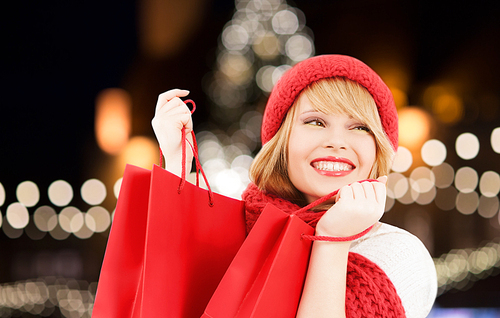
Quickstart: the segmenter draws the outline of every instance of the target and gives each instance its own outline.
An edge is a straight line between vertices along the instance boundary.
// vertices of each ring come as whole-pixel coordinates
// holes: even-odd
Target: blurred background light
[[[256,77],[256,81],[258,86],[262,91],[270,93],[274,85],[273,80],[273,74],[276,69],[276,67],[267,65],[269,66],[264,66],[257,71]]]
[[[7,207],[6,214],[6,218],[12,228],[17,229],[23,229],[28,224],[29,220],[29,214],[27,209],[23,204],[19,203],[16,202],[11,204]]]
[[[94,232],[99,233],[106,231],[109,227],[111,223],[111,218],[109,212],[102,207],[98,206],[96,207],[91,207],[85,215],[85,223],[90,230]]]
[[[411,185],[414,190],[421,193],[429,192],[435,185],[435,177],[433,172],[429,168],[425,167],[416,167],[411,173],[409,178],[412,182]]]
[[[147,169],[151,169],[154,163],[158,163],[159,159],[159,149],[156,141],[149,137],[136,136],[130,139],[126,147],[119,157],[119,166],[123,169],[126,164],[130,164]]]
[[[272,26],[274,31],[278,34],[294,34],[298,30],[299,26],[299,21],[297,15],[293,12],[289,10],[284,10],[277,12],[274,16],[272,20]]]
[[[40,193],[38,187],[34,182],[30,181],[25,181],[21,183],[20,183],[17,188],[16,190],[16,194],[18,201],[27,207],[31,207],[35,206],[38,202],[40,198]]]
[[[411,153],[408,149],[403,146],[399,146],[394,160],[392,166],[392,170],[396,172],[402,173],[407,171],[411,166],[413,162],[413,157]]]
[[[423,110],[417,107],[406,107],[398,110],[399,121],[399,144],[409,149],[420,149],[425,142],[429,138],[432,124],[430,116]]]
[[[441,188],[437,189],[436,194],[435,203],[438,208],[444,211],[448,211],[453,210],[456,206],[456,204],[458,192],[454,187],[448,187],[446,188]]]
[[[402,197],[406,194],[409,189],[409,184],[406,177],[403,175],[399,173],[390,173],[388,177],[388,180],[387,185],[388,191],[387,195],[392,198],[394,199],[398,199]]]
[[[311,39],[305,35],[292,35],[287,41],[285,45],[285,51],[287,56],[293,61],[298,62],[306,59],[314,55],[314,46]]]
[[[479,200],[478,211],[479,215],[485,218],[492,218],[498,213],[499,209],[499,201],[498,197],[494,196],[495,197],[487,197],[483,195],[482,194]]]
[[[0,208],[5,202],[5,188],[3,186],[1,182],[0,183]]]
[[[56,213],[54,209],[49,206],[42,206],[37,208],[33,216],[33,220],[37,228],[41,231],[48,232],[53,230],[56,226],[58,222]]]
[[[280,53],[281,49],[281,45],[277,37],[274,32],[266,32],[257,36],[253,43],[253,50],[261,59],[266,60],[272,60],[276,58]]]
[[[451,165],[445,162],[437,166],[435,166],[431,169],[435,177],[435,183],[436,187],[441,188],[447,188],[453,183],[455,175],[455,171]]]
[[[59,213],[58,218],[60,227],[65,231],[69,233],[73,233],[79,230],[82,225],[83,221],[80,210],[75,207],[70,206],[65,208]],[[75,219],[75,222],[72,220]]]
[[[478,184],[478,176],[477,172],[473,169],[469,167],[463,167],[458,169],[456,173],[455,180],[455,187],[461,192],[465,193],[469,193],[475,190]]]
[[[85,181],[81,188],[81,195],[83,200],[90,205],[98,205],[102,203],[106,197],[107,194],[106,187],[103,182],[97,179],[90,179]]]
[[[496,197],[500,191],[500,177],[498,173],[494,171],[487,171],[482,174],[482,175],[480,179],[479,186],[481,194],[485,196],[486,197]]]
[[[456,199],[456,207],[459,212],[466,215],[469,215],[475,212],[479,204],[479,197],[477,193],[478,192],[473,191],[471,192],[459,192]]]
[[[130,94],[122,89],[115,88],[111,88],[102,91],[96,98],[95,125],[95,132],[97,143],[102,150],[109,154],[115,155],[122,151],[127,143],[131,130],[131,110],[132,104]]]
[[[229,50],[235,50],[235,51],[244,49],[249,43],[250,39],[249,35],[246,29],[239,25],[235,24],[231,24],[224,28],[221,39],[224,46]]]
[[[490,140],[492,148],[496,153],[500,153],[500,127],[498,127],[493,130],[491,134]]]
[[[465,160],[469,160],[474,158],[478,155],[480,147],[478,137],[471,133],[462,133],[457,137],[455,145],[457,154],[461,158]]]
[[[48,189],[48,196],[51,202],[55,205],[60,207],[65,206],[69,204],[73,198],[73,190],[71,186],[67,181],[62,180],[58,180],[51,183]]]
[[[421,155],[424,162],[430,166],[437,166],[443,163],[446,159],[447,152],[446,147],[441,141],[434,139],[426,141],[422,147],[421,151]]]
[[[114,184],[113,188],[113,192],[116,199],[118,199],[121,186],[123,179],[124,178],[119,178]]]
[[[458,122],[462,119],[464,111],[462,100],[456,95],[448,93],[444,93],[437,96],[432,103],[432,110],[437,119],[446,124],[454,124]]]

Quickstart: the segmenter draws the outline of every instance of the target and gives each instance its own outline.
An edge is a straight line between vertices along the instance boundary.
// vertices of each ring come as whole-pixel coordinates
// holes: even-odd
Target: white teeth
[[[314,168],[319,169],[317,170],[334,171],[349,171],[353,169],[353,166],[349,164],[342,162],[321,161],[319,161],[313,163]]]

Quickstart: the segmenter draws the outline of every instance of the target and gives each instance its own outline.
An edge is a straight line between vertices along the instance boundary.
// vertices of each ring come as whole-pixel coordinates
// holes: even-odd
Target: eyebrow
[[[301,115],[309,113],[322,113],[322,114],[324,113],[318,110],[313,109],[309,109],[307,110],[306,110],[299,114],[300,115]],[[358,120],[351,115],[351,114],[348,114],[349,119],[354,119]]]

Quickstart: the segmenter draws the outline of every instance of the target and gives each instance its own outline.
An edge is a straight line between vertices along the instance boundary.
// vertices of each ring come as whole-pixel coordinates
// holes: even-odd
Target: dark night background
[[[94,177],[98,166],[109,158],[100,151],[95,142],[94,125],[95,98],[101,90],[118,86],[130,92],[133,102],[132,135],[153,136],[150,122],[153,116],[157,95],[165,90],[176,87],[189,89],[199,108],[194,115],[195,129],[210,113],[209,104],[202,88],[202,79],[213,67],[218,39],[223,27],[232,17],[235,2],[228,0],[191,0],[191,10],[181,15],[193,25],[169,54],[161,58],[151,58],[141,49],[138,16],[139,1],[23,1],[13,2],[1,11],[1,46],[0,180],[6,191],[6,204],[0,208],[4,216],[7,203],[15,201],[15,188],[21,181],[32,180],[45,190],[53,180],[64,179],[77,187],[89,178]],[[417,105],[423,88],[437,79],[451,77],[464,78],[472,94],[490,93],[500,98],[500,12],[496,1],[439,1],[299,0],[288,3],[304,11],[307,26],[313,31],[316,54],[337,53],[355,56],[368,64],[377,62],[376,57],[396,58],[409,75],[408,101],[410,105]],[[68,250],[78,252],[84,264],[81,280],[97,281],[106,239],[104,235],[97,235],[88,240],[80,240],[74,237],[57,242],[48,236],[37,242],[24,236],[11,240],[0,231],[0,283],[31,278],[29,272],[12,269],[17,260],[29,260],[28,254],[43,250],[52,255]],[[437,299],[438,304],[447,307],[498,307],[500,298],[499,275],[478,282],[468,291],[447,293]],[[473,131],[479,136],[485,136],[500,123],[499,111],[490,116],[472,104],[463,122],[445,128],[453,137],[464,131]],[[455,211],[451,217],[435,217],[435,258],[453,247],[448,235],[453,229],[446,220],[469,222]],[[170,20],[183,5],[181,1],[167,1],[173,10],[164,17]],[[47,194],[41,190],[41,203],[48,202]],[[481,221],[475,221],[475,232],[481,232]],[[492,163],[485,159],[490,168]]]

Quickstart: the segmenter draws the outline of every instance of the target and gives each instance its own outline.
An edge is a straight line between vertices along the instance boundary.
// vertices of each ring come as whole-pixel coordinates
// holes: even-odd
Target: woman
[[[436,275],[431,257],[421,242],[408,232],[379,222],[384,212],[386,192],[385,184],[397,145],[397,114],[391,93],[377,74],[363,63],[351,57],[338,55],[325,55],[311,58],[296,65],[281,78],[270,95],[263,118],[262,137],[263,147],[253,162],[250,173],[252,181],[241,197],[245,200],[248,231],[252,227],[265,205],[269,202],[290,213],[338,189],[338,194],[323,204],[298,216],[316,229],[316,240],[313,244],[309,266],[297,317],[391,316],[425,317],[431,309],[437,290]],[[180,176],[181,149],[180,144],[181,128],[193,129],[190,112],[180,98],[188,95],[187,91],[173,90],[160,95],[152,124],[167,162],[167,169]],[[322,241],[326,237],[348,238],[340,242]],[[356,237],[372,226],[371,230],[361,238]],[[192,156],[188,156],[189,167]]]

